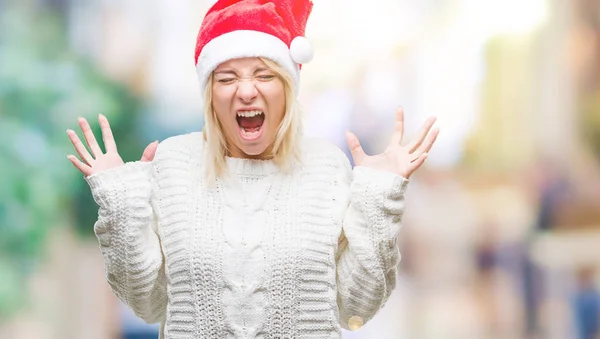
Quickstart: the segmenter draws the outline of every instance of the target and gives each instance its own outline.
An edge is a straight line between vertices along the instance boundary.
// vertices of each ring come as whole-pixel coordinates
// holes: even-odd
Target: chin
[[[244,144],[238,146],[238,147],[242,152],[250,157],[259,157],[264,154],[266,150],[267,150],[269,145],[265,143],[261,142],[252,145]]]

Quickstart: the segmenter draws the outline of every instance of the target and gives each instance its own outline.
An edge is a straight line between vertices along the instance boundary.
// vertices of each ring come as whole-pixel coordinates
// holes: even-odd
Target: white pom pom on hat
[[[300,64],[304,64],[309,62],[313,59],[314,51],[310,42],[307,38],[302,36],[298,36],[291,41],[290,48],[290,54],[292,58],[296,63]]]

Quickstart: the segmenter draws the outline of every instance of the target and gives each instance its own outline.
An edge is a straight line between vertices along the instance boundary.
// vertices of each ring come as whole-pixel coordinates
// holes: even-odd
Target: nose
[[[249,103],[253,101],[257,97],[258,93],[258,91],[253,81],[240,81],[238,84],[237,93],[238,99],[239,97],[241,101],[245,103]]]

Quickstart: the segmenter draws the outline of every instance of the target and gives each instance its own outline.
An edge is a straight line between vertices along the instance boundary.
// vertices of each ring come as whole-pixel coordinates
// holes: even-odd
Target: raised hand
[[[92,156],[73,130],[67,129],[67,133],[77,152],[81,160],[73,155],[68,155],[67,157],[77,169],[81,171],[85,177],[110,169],[123,165],[124,163],[118,152],[116,144],[108,121],[104,115],[99,115],[98,119],[101,129],[102,135],[106,149],[106,153],[103,153],[97,142],[95,137],[86,119],[80,117],[78,120],[79,125],[83,133],[88,146],[92,152]],[[158,143],[158,140],[147,146],[143,153],[141,160],[147,162],[152,161],[154,157]]]
[[[356,166],[363,166],[394,173],[399,175],[407,179],[423,164],[439,133],[439,128],[431,129],[436,120],[436,117],[430,117],[423,125],[418,134],[416,139],[405,146],[401,146],[404,130],[404,113],[402,108],[397,109],[394,130],[390,143],[384,152],[380,154],[372,156],[366,155],[363,150],[357,137],[351,132],[346,133],[347,140],[354,162]]]

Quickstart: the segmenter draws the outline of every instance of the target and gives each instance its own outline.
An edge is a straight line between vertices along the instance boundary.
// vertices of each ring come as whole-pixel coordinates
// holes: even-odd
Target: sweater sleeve
[[[337,257],[337,299],[340,315],[341,326],[345,329],[356,330],[372,318],[385,304],[396,285],[397,268],[400,260],[400,254],[396,242],[404,210],[404,193],[409,181],[398,175],[365,167],[357,166],[352,170],[346,156],[337,183],[345,210]]]
[[[167,302],[166,281],[163,256],[157,230],[156,218],[151,203],[154,183],[152,176],[153,170],[151,162],[138,162],[125,163],[125,165],[95,174],[86,178],[94,199],[99,207],[98,218],[94,226],[94,231],[98,239],[105,266],[106,277],[111,289],[115,295],[132,309],[136,315],[148,323],[154,323],[162,321],[165,315]]]

